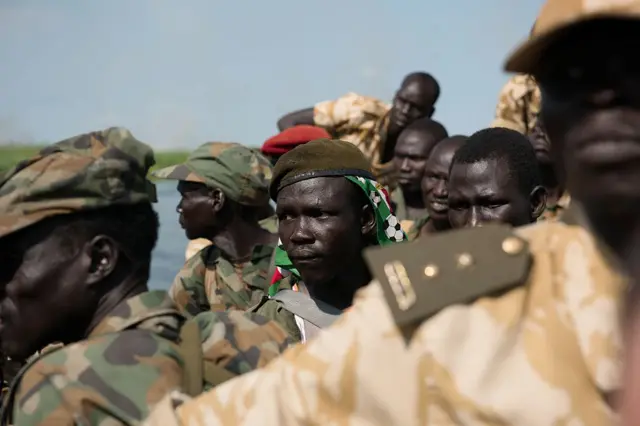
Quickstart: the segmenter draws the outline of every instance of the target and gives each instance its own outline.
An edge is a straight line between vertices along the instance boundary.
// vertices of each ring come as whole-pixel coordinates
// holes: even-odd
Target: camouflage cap
[[[0,238],[36,223],[48,217],[101,208],[113,205],[129,205],[156,201],[155,187],[146,177],[149,169],[155,162],[152,148],[136,139],[129,131],[123,128],[110,128],[105,130],[84,134],[61,141],[45,148],[35,157],[25,160],[4,174],[0,180]]]
[[[636,20],[640,19],[640,0],[547,0],[539,14],[529,39],[520,45],[508,58],[505,65],[507,71],[526,73],[532,73],[540,62],[541,57],[545,50],[556,41],[557,37],[565,30],[576,25],[595,19],[615,19]]]
[[[252,206],[263,206],[269,202],[268,189],[272,174],[272,169],[270,161],[257,151],[237,143],[208,142],[202,145],[193,152],[184,163],[158,170],[153,173],[154,178],[169,179],[203,183],[208,186],[221,189],[228,197],[241,204]]]

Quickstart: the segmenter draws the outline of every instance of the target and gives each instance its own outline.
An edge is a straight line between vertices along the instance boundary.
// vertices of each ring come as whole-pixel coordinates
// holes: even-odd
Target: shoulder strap
[[[450,305],[471,303],[479,298],[503,292],[524,284],[528,276],[532,260],[527,241],[514,233],[512,228],[506,225],[491,224],[483,227],[443,232],[415,242],[395,244],[382,248],[365,249],[364,256],[375,278],[380,284],[396,325],[401,327],[422,322]]]
[[[180,331],[180,347],[184,362],[183,391],[193,397],[197,396],[203,392],[205,382],[210,385],[215,386],[228,380],[236,375],[221,367],[210,360],[204,360],[203,355],[202,342],[198,323],[194,320],[190,320],[185,322]]]
[[[342,311],[322,301],[314,299],[307,295],[302,293],[287,289],[284,289],[277,292],[272,298],[282,303],[287,310],[307,321],[320,328],[328,328],[342,313]]]

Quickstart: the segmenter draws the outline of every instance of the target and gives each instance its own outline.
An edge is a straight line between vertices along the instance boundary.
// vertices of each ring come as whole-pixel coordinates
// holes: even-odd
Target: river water
[[[176,212],[176,207],[180,199],[180,196],[176,188],[176,182],[166,181],[157,184],[157,190],[158,202],[153,206],[159,215],[160,227],[158,242],[153,253],[151,268],[151,275],[149,285],[150,289],[168,289],[173,279],[184,263],[184,258],[186,246],[188,241],[184,233],[178,222],[178,216]]]

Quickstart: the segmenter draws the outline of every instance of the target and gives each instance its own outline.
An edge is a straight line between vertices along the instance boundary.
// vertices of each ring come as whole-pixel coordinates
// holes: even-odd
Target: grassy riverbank
[[[36,154],[41,148],[41,146],[33,145],[6,145],[4,146],[0,146],[0,173],[12,167],[20,161]],[[190,152],[184,151],[157,151],[155,154],[156,164],[151,170],[176,164],[185,160]]]

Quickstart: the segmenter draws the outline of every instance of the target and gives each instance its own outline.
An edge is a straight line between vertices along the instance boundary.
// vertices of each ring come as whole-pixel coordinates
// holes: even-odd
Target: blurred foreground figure
[[[5,174],[0,183],[0,253],[2,257],[0,304],[0,341],[2,352],[16,360],[22,360],[51,343],[62,342],[29,359],[12,384],[3,406],[1,425],[102,425],[133,424],[147,416],[150,407],[168,392],[177,389],[194,396],[234,376],[262,366],[280,353],[289,344],[285,334],[277,325],[259,316],[247,316],[240,313],[205,313],[191,320],[182,315],[165,291],[148,291],[147,285],[152,251],[157,240],[158,218],[151,205],[155,200],[155,186],[145,178],[155,160],[151,148],[137,140],[124,128],[112,128],[71,138],[45,148],[39,155],[24,161]]]

